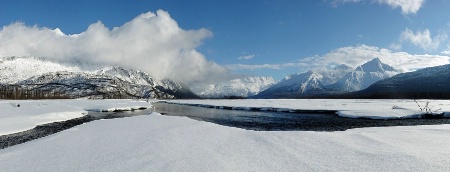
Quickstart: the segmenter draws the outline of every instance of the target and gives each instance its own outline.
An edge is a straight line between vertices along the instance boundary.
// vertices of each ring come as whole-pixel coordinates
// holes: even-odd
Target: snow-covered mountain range
[[[206,88],[197,89],[193,89],[194,92],[201,97],[206,98],[223,98],[236,96],[237,97],[246,97],[255,95],[266,89],[276,83],[272,77],[246,77],[244,78],[239,78],[226,81],[216,84],[211,84]]]
[[[256,98],[287,98],[304,97],[324,94],[348,92],[358,91],[366,88],[377,81],[386,78],[388,78],[398,73],[394,68],[381,62],[379,58],[375,58],[370,61],[353,69],[345,65],[341,65],[331,70],[315,71],[309,71],[304,73],[296,74],[287,77],[273,86],[253,97]]]
[[[32,91],[47,95],[52,94],[57,94],[61,97],[73,98],[78,97],[111,98],[197,98],[198,96],[191,92],[189,88],[181,83],[179,83],[166,79],[159,79],[151,76],[145,72],[141,71],[113,66],[98,66],[90,64],[76,63],[65,63],[57,62],[31,57],[10,57],[0,59],[0,82],[3,92],[12,89],[27,90],[20,94]]]
[[[277,83],[270,77],[244,77],[209,85],[206,89],[194,89],[194,92],[184,84],[167,79],[160,79],[152,76],[145,72],[116,66],[102,66],[78,62],[60,62],[31,57],[1,57],[0,62],[0,96],[19,96],[44,98],[53,96],[67,98],[87,97],[94,98],[197,98],[201,97],[208,98],[244,97],[261,98],[296,98],[334,95],[353,92],[349,96],[357,97],[390,98],[433,97],[438,98],[446,95],[450,96],[450,65],[427,68],[408,73],[399,74],[399,71],[375,58],[353,69],[345,65],[341,65],[329,70],[317,70],[294,74],[286,77]]]
[[[351,95],[355,97],[372,98],[411,98],[416,99],[420,98],[433,99],[450,98],[450,64],[445,65],[426,68],[411,72],[399,74],[387,79],[381,80],[373,84],[366,89],[355,93]]]
[[[379,58],[375,58],[370,61],[362,65],[357,67],[356,69],[345,75],[334,84],[330,85],[329,89],[330,88],[333,90],[347,92],[351,92],[358,91],[364,89],[368,87],[379,80],[391,77],[399,73],[397,70],[390,66],[381,62]]]

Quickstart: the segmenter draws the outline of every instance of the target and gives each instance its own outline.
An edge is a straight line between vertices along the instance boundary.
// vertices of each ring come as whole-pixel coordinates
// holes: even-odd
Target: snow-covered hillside
[[[205,89],[207,90],[202,89],[194,90],[195,93],[200,96],[206,98],[221,98],[234,96],[241,97],[246,97],[255,95],[271,86],[276,83],[272,77],[246,77],[242,78],[234,79],[216,84],[211,84]]]
[[[24,90],[21,96],[28,96],[35,93],[27,93],[33,91],[38,91],[44,94],[56,94],[60,97],[66,97],[70,98],[81,97],[112,98],[132,98],[136,97],[141,98],[196,98],[197,96],[189,90],[188,86],[166,79],[159,79],[149,75],[145,72],[141,71],[113,66],[97,66],[88,64],[76,63],[61,63],[30,57],[11,57],[9,58],[2,58],[0,64],[0,83],[4,90],[13,90],[17,88]]]
[[[349,92],[358,91],[364,89],[368,87],[372,84],[380,80],[391,77],[399,73],[397,70],[390,66],[381,62],[379,58],[374,58],[374,59],[358,67],[353,71],[347,74],[340,79],[334,84],[330,86],[331,89],[339,91]]]
[[[10,134],[20,132],[31,129],[39,125],[60,121],[64,121],[76,118],[82,117],[90,111],[106,111],[139,109],[150,108],[151,104],[145,101],[140,101],[127,99],[113,100],[101,100],[79,99],[65,99],[63,100],[59,99],[57,100],[0,100],[0,107],[1,111],[0,116],[0,135]],[[20,108],[16,106],[20,104]]]
[[[360,92],[354,94],[361,97],[384,98],[431,98],[448,99],[450,96],[450,65],[444,65],[442,66],[430,67],[407,73],[399,74],[390,78],[378,81],[366,89]]]
[[[270,97],[294,97],[298,95],[303,95],[323,91],[324,85],[319,81],[324,77],[316,72],[309,72],[297,74],[294,74],[284,79],[277,84],[260,93],[257,97],[263,98]]]
[[[412,171],[448,171],[450,164],[448,160],[450,153],[450,125],[433,125],[362,128],[333,132],[291,131],[255,131],[219,125],[203,121],[199,121],[184,117],[159,115],[158,113],[125,118],[99,120],[79,125],[52,135],[0,150],[0,171],[263,171]],[[6,112],[0,114],[0,123],[6,123],[13,119],[11,129],[24,129],[44,121],[54,121],[60,115],[83,110],[90,106],[99,108],[97,104],[102,104],[108,107],[117,107],[118,102],[101,100],[97,102],[82,100],[71,100],[62,102],[58,101],[16,101],[29,107],[18,109],[28,112],[35,109],[39,112],[25,115],[21,113],[17,116],[9,116],[16,114],[17,108],[11,106],[9,101],[0,102],[0,108]],[[417,110],[413,101],[399,100],[391,100],[387,102],[383,100],[350,100],[336,101],[316,100],[312,103],[306,100],[239,100],[227,101],[195,100],[190,103],[203,103],[224,106],[228,105],[252,107],[296,107],[314,105],[316,109],[321,106],[326,108],[330,106],[354,108],[369,108],[387,112],[391,115],[396,111],[405,111],[401,109],[392,109],[392,104]],[[145,106],[145,102],[130,102],[119,107]],[[449,102],[432,100],[432,104],[440,105],[444,108],[449,107]],[[356,103],[351,106],[344,103],[351,102]]]
[[[0,83],[7,84],[13,84],[18,82],[29,78],[33,76],[41,75],[47,73],[62,71],[79,72],[83,72],[79,67],[55,62],[41,59],[32,57],[0,57]]]
[[[294,74],[286,77],[278,83],[254,97],[261,98],[289,98],[322,93],[326,91],[326,85],[334,83],[342,77],[352,69],[345,65],[341,65],[331,70],[317,71],[309,71],[304,73]]]
[[[397,70],[390,66],[381,62],[379,58],[375,58],[370,61],[358,67],[354,70],[348,66],[343,64],[331,70],[324,70],[310,71],[303,73],[290,75],[278,83],[257,95],[254,98],[292,98],[299,97],[323,95],[335,93],[359,91],[382,79],[388,78],[398,74]]]

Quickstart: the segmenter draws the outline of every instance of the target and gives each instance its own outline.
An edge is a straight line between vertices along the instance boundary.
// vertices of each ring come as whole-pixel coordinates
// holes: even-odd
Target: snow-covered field
[[[0,171],[447,171],[450,167],[450,138],[450,125],[362,128],[336,132],[284,131],[253,131],[229,127],[178,116],[163,116],[156,113],[148,115],[95,121],[76,126],[72,128],[49,136],[0,150]],[[33,125],[58,120],[63,120],[79,116],[88,109],[104,110],[114,108],[149,106],[148,102],[138,102],[130,100],[45,100],[23,101],[1,100],[0,105],[0,133],[7,133],[25,129]],[[415,102],[407,100],[315,100],[175,100],[172,102],[241,107],[262,107],[300,109],[338,109],[342,112],[378,112],[388,114],[382,107],[394,111],[402,108],[414,110]],[[450,101],[440,101],[432,100],[429,105],[447,112]],[[398,108],[391,109],[395,104]],[[15,107],[18,102],[21,106]]]
[[[450,133],[450,125],[396,127],[351,129],[343,132],[261,131],[252,131],[222,126],[206,122],[196,121],[185,117],[163,116],[154,114],[127,118],[93,121],[53,135],[33,141],[0,150],[0,169],[7,171],[447,171],[450,167],[450,141],[448,137]]]
[[[437,113],[443,113],[448,116],[450,115],[450,100],[417,100],[417,104],[414,100],[392,99],[373,100],[367,99],[244,99],[242,100],[170,100],[169,103],[186,104],[191,104],[217,106],[217,107],[224,106],[233,107],[236,109],[240,109],[261,108],[281,111],[298,110],[330,110],[337,111],[338,115],[353,118],[362,117],[376,119],[392,119],[406,117],[415,118],[424,113],[419,108],[418,103],[423,109],[428,101],[429,102],[429,106],[433,111],[437,111]]]
[[[135,109],[142,107],[150,107],[151,104],[144,102],[140,102],[132,100],[97,100],[75,99],[68,99],[66,100],[0,100],[0,135],[15,133],[33,128],[37,125],[59,121],[63,121],[75,118],[81,117],[87,114],[87,111],[96,111],[121,109],[121,110],[134,108]],[[20,108],[16,106],[20,104]]]

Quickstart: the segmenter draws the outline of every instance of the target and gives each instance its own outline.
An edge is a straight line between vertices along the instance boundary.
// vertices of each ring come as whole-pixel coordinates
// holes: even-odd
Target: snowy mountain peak
[[[293,74],[287,77],[278,83],[274,85],[266,90],[255,96],[257,98],[288,98],[295,97],[321,91],[324,90],[324,86],[321,82],[324,76],[318,72],[308,71],[309,72]]]
[[[377,57],[356,68],[357,71],[374,72],[391,71],[397,71],[394,68],[386,64],[382,63],[380,59]]]
[[[47,94],[57,94],[69,98],[81,97],[110,98],[134,98],[138,97],[151,98],[195,98],[199,97],[193,93],[183,84],[166,79],[158,79],[142,71],[113,66],[100,66],[78,63],[62,63],[31,57],[11,57],[7,58],[0,58],[0,87],[11,88],[12,90],[13,85],[18,84],[26,91],[33,90],[44,92]],[[41,97],[45,98],[46,95]]]
[[[329,87],[334,90],[343,91],[347,92],[358,91],[366,88],[372,84],[382,79],[388,78],[398,74],[397,70],[390,66],[381,62],[380,58],[375,58],[369,61],[364,64],[359,66],[353,71],[347,74],[334,84]]]
[[[341,92],[348,92],[357,91],[366,88],[377,81],[386,78],[388,78],[398,73],[394,68],[381,62],[380,58],[375,58],[361,65],[354,69],[344,64],[337,66],[332,69],[320,69],[303,73],[292,74],[286,77],[278,83],[257,95],[256,98],[286,98],[307,97],[313,95],[330,93]]]

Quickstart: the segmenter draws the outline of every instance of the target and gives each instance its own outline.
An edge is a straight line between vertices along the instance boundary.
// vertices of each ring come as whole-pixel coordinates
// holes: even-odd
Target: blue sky
[[[203,55],[206,60],[231,69],[233,73],[243,74],[271,76],[278,80],[287,75],[316,68],[327,68],[342,62],[353,67],[378,56],[384,61],[398,68],[409,70],[448,63],[450,51],[448,36],[450,29],[450,0],[412,0],[408,1],[390,0],[303,0],[299,1],[283,0],[234,0],[218,1],[196,0],[177,0],[93,1],[42,0],[38,1],[4,0],[0,2],[0,25],[7,26],[18,21],[29,27],[59,29],[67,35],[84,33],[89,26],[99,21],[107,28],[111,30],[115,27],[120,27],[141,14],[149,12],[155,13],[159,9],[165,10],[181,29],[197,31],[203,28],[211,33],[198,39],[201,43],[193,48]]]

